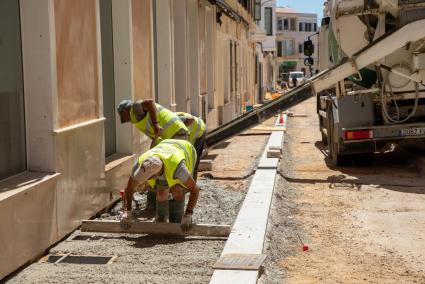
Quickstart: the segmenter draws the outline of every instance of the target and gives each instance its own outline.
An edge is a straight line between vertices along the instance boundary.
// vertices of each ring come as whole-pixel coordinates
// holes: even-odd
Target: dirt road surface
[[[260,283],[425,283],[425,192],[424,163],[425,151],[419,148],[399,149],[393,153],[376,156],[374,166],[338,168],[333,167],[321,142],[317,116],[315,110],[315,100],[312,99],[292,109],[295,114],[307,114],[307,117],[294,117],[289,119],[282,160],[273,199],[265,249],[265,253],[269,255]],[[309,250],[303,253],[301,241],[308,245]]]

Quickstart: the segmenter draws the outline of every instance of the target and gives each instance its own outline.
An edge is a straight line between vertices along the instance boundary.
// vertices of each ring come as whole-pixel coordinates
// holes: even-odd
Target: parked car
[[[298,86],[303,83],[304,83],[305,80],[304,73],[300,71],[294,71],[289,73],[289,85],[290,87],[294,87]],[[296,85],[293,84],[295,83]]]

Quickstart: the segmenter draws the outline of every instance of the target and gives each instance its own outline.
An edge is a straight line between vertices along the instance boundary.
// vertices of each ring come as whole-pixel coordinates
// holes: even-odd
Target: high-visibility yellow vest
[[[184,119],[191,118],[193,119],[193,123],[191,125],[187,126],[189,130],[190,134],[189,136],[189,140],[193,145],[197,139],[203,135],[206,130],[206,128],[205,124],[201,118],[192,115],[184,112],[176,112],[176,114],[184,120]]]
[[[175,113],[165,108],[158,104],[155,104],[156,107],[157,121],[162,128],[162,134],[160,138],[165,139],[171,139],[177,133],[182,129],[189,133],[188,129]],[[144,133],[148,136],[153,139],[155,137],[154,132],[152,120],[148,111],[145,116],[142,120],[138,121],[136,115],[134,111],[134,105],[130,111],[130,117],[131,121],[140,131]]]
[[[192,175],[193,175],[195,163],[197,158],[196,150],[195,149],[190,142],[184,140],[168,139],[162,141],[156,146],[143,154],[139,157],[138,162],[139,167],[141,166],[146,158],[151,156],[155,156],[159,158],[163,162],[164,166],[164,175],[167,181],[169,188],[177,184],[181,186],[185,187],[182,181],[174,179],[174,175],[177,168],[184,159],[185,165]],[[149,180],[149,185],[154,186],[156,182],[153,180]]]

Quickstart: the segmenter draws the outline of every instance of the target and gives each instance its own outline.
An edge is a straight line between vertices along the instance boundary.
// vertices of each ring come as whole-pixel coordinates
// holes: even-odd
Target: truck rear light
[[[373,131],[371,130],[357,130],[355,131],[345,131],[345,139],[348,140],[354,140],[369,139],[373,138]]]

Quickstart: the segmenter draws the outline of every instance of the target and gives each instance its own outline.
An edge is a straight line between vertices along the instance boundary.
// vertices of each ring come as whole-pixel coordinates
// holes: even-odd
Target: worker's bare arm
[[[153,126],[154,132],[156,137],[160,136],[161,134],[161,127],[160,127],[158,122],[156,108],[154,100],[148,99],[142,102],[143,109],[149,113]]]
[[[132,206],[132,200],[133,194],[139,183],[131,175],[126,186],[124,193],[123,202],[123,208],[124,208],[120,223],[123,229],[128,230],[131,226],[133,221],[132,220],[132,212],[131,214]]]
[[[186,213],[192,214],[197,202],[199,194],[199,190],[200,190],[198,186],[192,177],[189,177],[185,183],[184,182],[185,187],[189,190],[189,199],[186,210]]]
[[[131,176],[130,177],[124,192],[124,210],[127,211],[131,211],[132,209],[132,200],[135,189],[137,188],[139,184],[138,181]]]

